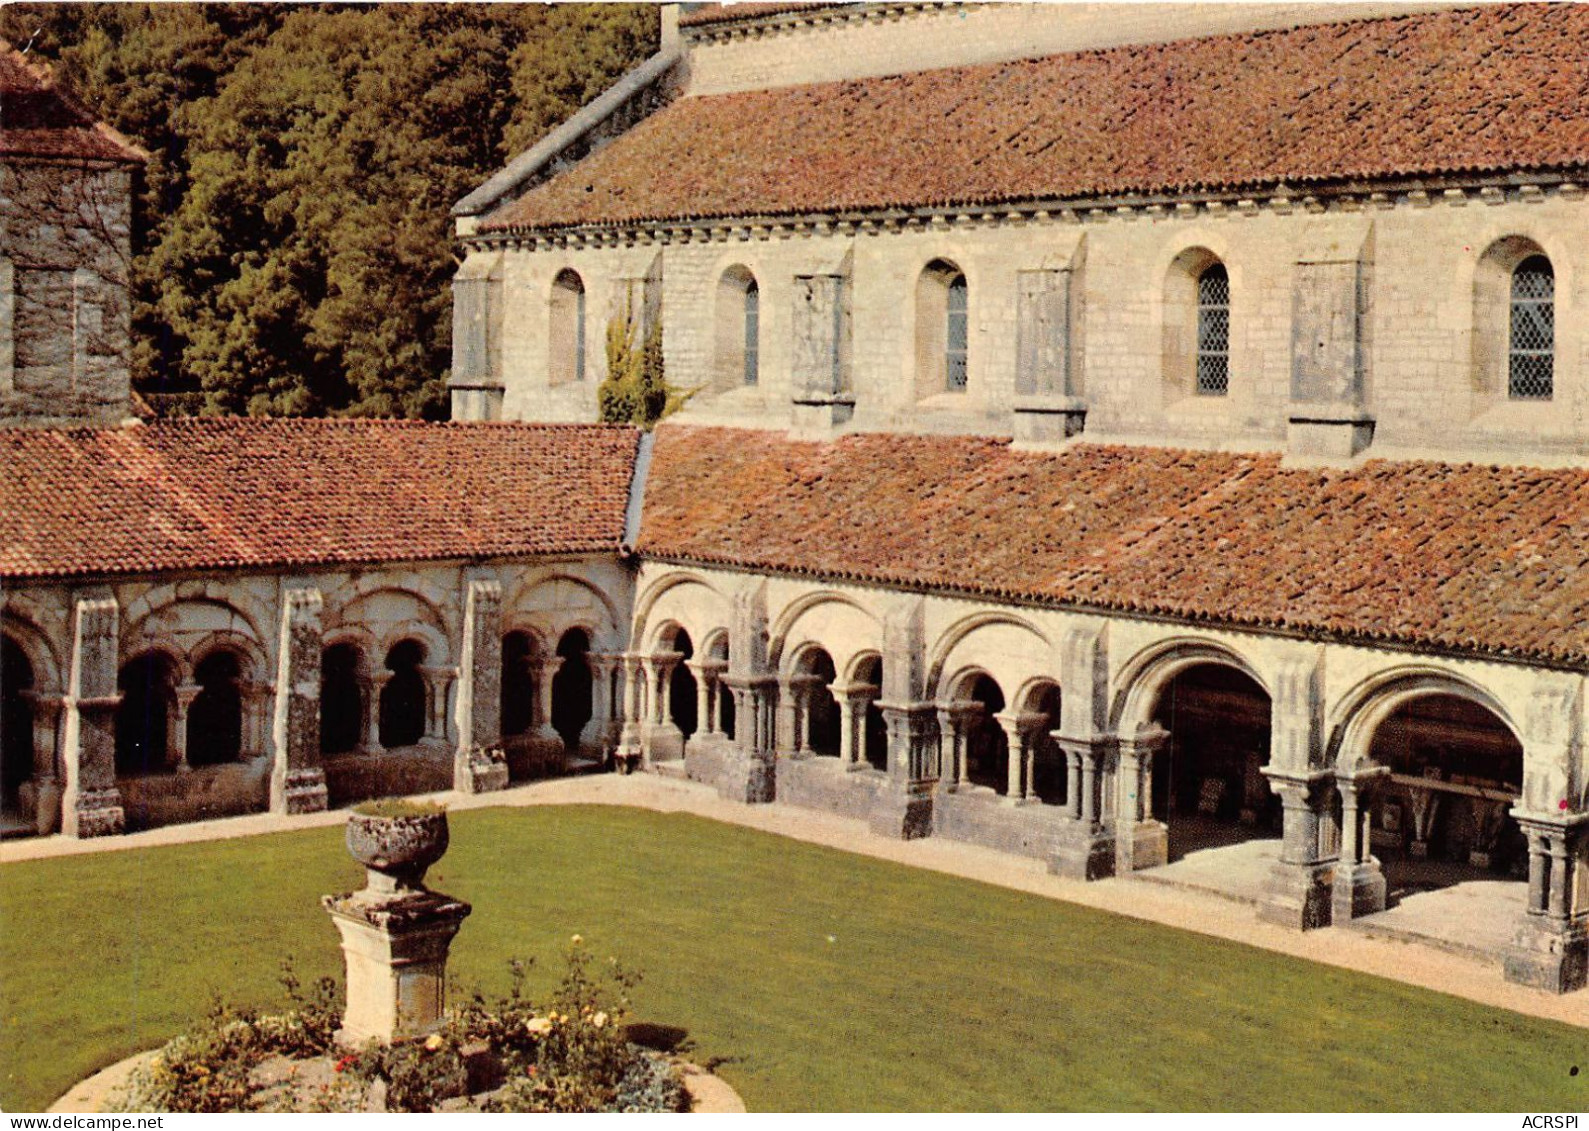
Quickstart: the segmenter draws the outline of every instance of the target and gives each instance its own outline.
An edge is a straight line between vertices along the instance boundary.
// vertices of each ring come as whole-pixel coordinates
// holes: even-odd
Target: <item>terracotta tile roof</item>
[[[4,40],[0,38],[0,155],[56,159],[83,159],[127,164],[144,162],[148,155],[108,127],[99,122],[73,98],[58,87],[49,72],[36,66]]]
[[[388,421],[198,419],[101,430],[0,430],[0,576],[10,579],[164,571],[616,551],[621,541],[638,433],[633,429],[592,425],[440,424]]]
[[[1583,168],[1589,154],[1589,5],[1519,3],[1130,47],[817,85],[684,98],[658,112],[606,147],[512,203],[483,225],[486,230],[905,207],[985,205],[1013,201],[1255,188],[1366,178]]]
[[[711,25],[764,16],[804,11],[809,9],[840,8],[850,5],[813,0],[780,2],[773,0],[745,0],[737,3],[706,3],[698,5],[681,13],[679,22],[682,27]]]
[[[1589,472],[1374,460],[1354,470],[1286,469],[1276,456],[1081,445],[1057,454],[1012,451],[1006,442],[985,439],[857,435],[826,444],[796,442],[743,431],[670,425],[660,429],[647,486],[639,553],[662,559],[935,589],[1350,640],[1383,641],[1573,664],[1589,660]]]

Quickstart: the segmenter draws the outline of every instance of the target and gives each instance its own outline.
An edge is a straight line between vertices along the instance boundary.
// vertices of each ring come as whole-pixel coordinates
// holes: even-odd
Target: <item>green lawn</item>
[[[1589,1033],[1376,979],[1085,909],[680,815],[595,807],[475,810],[452,816],[453,846],[430,882],[475,904],[454,947],[452,968],[464,984],[504,990],[509,956],[536,956],[548,980],[571,933],[645,973],[637,1001],[643,1018],[688,1029],[697,1061],[722,1060],[721,1071],[754,1109],[992,1109],[1581,1110],[1589,1097]],[[359,882],[336,827],[233,841],[10,864],[0,869],[0,1108],[37,1110],[90,1071],[166,1039],[218,994],[238,1003],[277,1003],[279,962],[291,954],[303,979],[341,971],[335,933],[317,897]]]

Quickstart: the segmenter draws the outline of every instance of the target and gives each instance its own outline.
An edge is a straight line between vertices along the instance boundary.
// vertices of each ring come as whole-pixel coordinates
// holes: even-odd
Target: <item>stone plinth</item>
[[[367,890],[340,896],[325,896],[322,902],[340,932],[346,967],[347,1006],[338,1040],[352,1047],[373,1040],[384,1042],[424,1034],[441,1020],[445,1006],[445,969],[450,943],[471,910],[470,905],[442,894],[423,890],[406,892],[391,898],[374,894]]]

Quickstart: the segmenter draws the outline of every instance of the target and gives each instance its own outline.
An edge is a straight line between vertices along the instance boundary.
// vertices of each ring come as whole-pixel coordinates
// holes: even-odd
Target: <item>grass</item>
[[[600,807],[475,810],[451,815],[452,848],[428,882],[475,905],[454,946],[452,968],[462,985],[505,990],[509,956],[535,956],[547,981],[571,933],[645,973],[637,1000],[644,1019],[688,1029],[695,1060],[715,1062],[753,1110],[1097,1110],[1581,1110],[1589,1096],[1589,1033],[1418,989],[1075,906],[684,816]],[[290,954],[303,981],[341,971],[335,933],[317,897],[358,885],[360,873],[342,848],[340,827],[239,840],[52,859],[0,867],[0,1108],[36,1111],[89,1072],[169,1038],[216,996],[265,1006],[280,1002],[279,963]]]

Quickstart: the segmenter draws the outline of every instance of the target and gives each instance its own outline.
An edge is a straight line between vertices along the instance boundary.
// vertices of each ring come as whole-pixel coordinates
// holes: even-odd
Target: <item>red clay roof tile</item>
[[[0,430],[0,577],[12,579],[210,569],[617,551],[622,538],[638,431],[597,425],[438,424],[392,421],[261,420],[190,419],[106,430]]]
[[[647,485],[639,553],[656,558],[948,591],[1358,640],[1381,640],[1575,664],[1589,656],[1589,472],[1375,460],[1353,470],[1283,469],[1278,456],[1083,445],[1055,454],[1013,451],[1006,442],[981,439],[856,434],[824,445],[741,431],[671,425],[661,429]]]
[[[683,98],[489,218],[483,229],[527,229],[699,218],[1006,203],[1017,201],[1254,188],[1349,180],[1494,171],[1577,170],[1589,160],[1589,8],[1585,4],[1516,4],[1206,38],[815,85]]]
[[[38,158],[106,161],[122,164],[140,163],[148,158],[145,153],[105,125],[97,122],[75,99],[57,87],[51,75],[0,39],[0,155]]]

